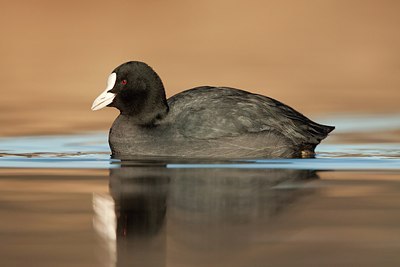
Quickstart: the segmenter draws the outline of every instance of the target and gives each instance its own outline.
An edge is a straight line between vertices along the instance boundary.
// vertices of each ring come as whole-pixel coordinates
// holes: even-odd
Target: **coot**
[[[292,108],[278,101],[268,97],[233,88],[205,86],[198,87],[181,92],[167,99],[162,81],[153,69],[145,63],[136,61],[131,61],[118,66],[109,76],[106,89],[93,103],[92,110],[97,110],[106,106],[118,108],[121,112],[114,122],[109,133],[109,144],[112,151],[112,156],[119,158],[142,156],[201,158],[280,158],[313,157],[315,148],[335,127],[318,124],[312,121]]]

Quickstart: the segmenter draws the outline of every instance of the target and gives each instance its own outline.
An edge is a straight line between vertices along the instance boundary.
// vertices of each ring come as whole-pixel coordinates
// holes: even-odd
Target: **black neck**
[[[129,116],[134,123],[140,125],[151,126],[155,124],[166,116],[169,110],[165,94],[164,88],[160,79],[149,80],[139,79],[131,86],[133,87],[122,90],[119,94],[115,102],[115,106],[120,110],[122,115]]]

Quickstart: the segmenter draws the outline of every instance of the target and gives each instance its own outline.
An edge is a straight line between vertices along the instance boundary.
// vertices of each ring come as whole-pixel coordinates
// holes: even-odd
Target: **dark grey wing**
[[[318,144],[333,128],[315,123],[293,109],[274,99],[240,90],[231,88],[219,87],[200,87],[180,93],[168,100],[171,110],[172,115],[175,119],[179,132],[186,137],[201,139],[217,138],[221,137],[236,136],[247,133],[255,133],[265,131],[277,131],[296,144],[307,143],[314,144]]]
[[[238,101],[246,95],[245,92],[225,88],[209,87],[200,87],[191,89],[178,94],[167,100],[170,107],[170,116],[178,130],[183,136],[199,139],[205,139],[234,136],[237,136],[247,132],[253,127],[254,122],[246,112],[237,108]]]
[[[271,117],[267,122],[273,125],[289,138],[297,144],[303,144],[316,145],[320,143],[329,133],[335,129],[336,127],[319,124],[309,119],[302,114],[298,112],[292,108],[274,99],[262,96],[257,96],[259,97],[269,99],[265,102],[268,106],[268,112]]]

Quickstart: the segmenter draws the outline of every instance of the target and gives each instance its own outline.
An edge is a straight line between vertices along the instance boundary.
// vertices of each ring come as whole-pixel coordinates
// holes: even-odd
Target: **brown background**
[[[400,88],[400,1],[335,0],[255,1],[210,0],[196,1],[42,1],[17,1],[1,1],[0,29],[1,33],[0,54],[0,135],[13,135],[79,132],[89,130],[108,129],[118,111],[110,109],[94,112],[89,111],[92,101],[104,89],[107,76],[117,65],[130,60],[142,60],[151,65],[163,79],[169,96],[185,89],[201,85],[226,85],[268,95],[294,107],[312,118],[328,114],[345,113],[388,113],[399,112]]]

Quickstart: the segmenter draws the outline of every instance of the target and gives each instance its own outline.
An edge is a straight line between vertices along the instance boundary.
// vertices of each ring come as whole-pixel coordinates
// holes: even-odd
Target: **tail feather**
[[[326,135],[327,135],[335,129],[335,126],[323,125],[320,124],[321,128],[320,126],[322,132]]]
[[[324,125],[313,122],[313,123],[309,125],[309,132],[320,141],[324,139],[327,135],[335,129],[335,127],[333,126]]]

